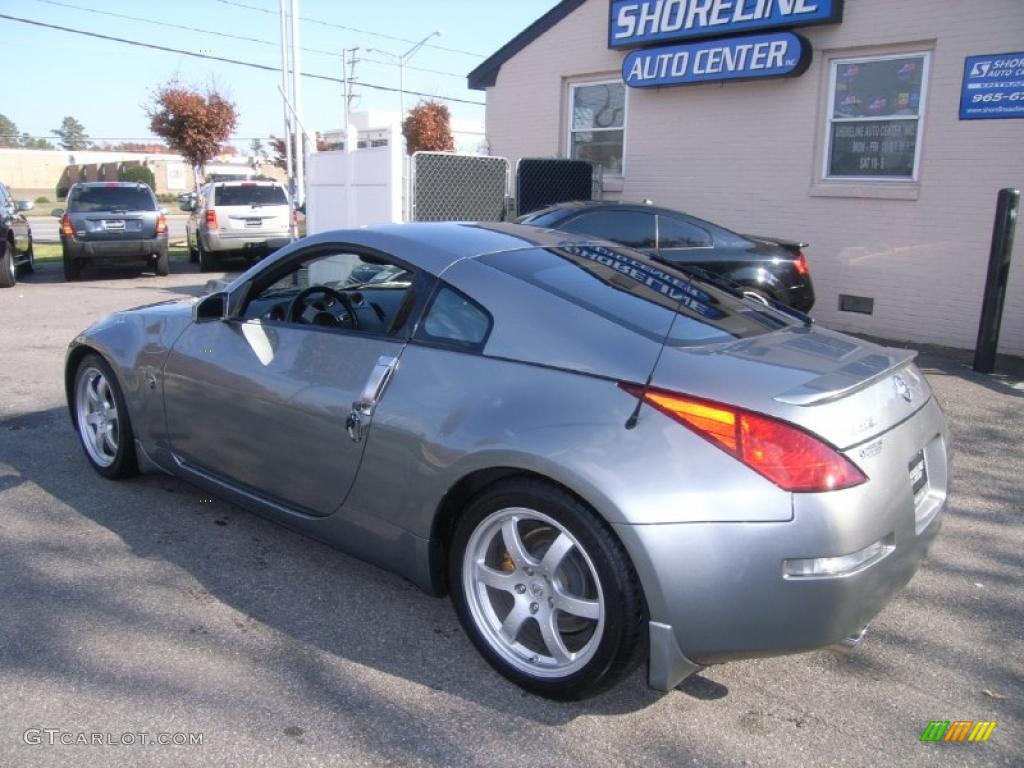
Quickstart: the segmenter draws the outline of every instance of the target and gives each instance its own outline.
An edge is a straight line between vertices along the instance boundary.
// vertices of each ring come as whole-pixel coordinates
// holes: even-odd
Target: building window
[[[602,166],[605,173],[620,176],[623,171],[624,132],[626,104],[625,86],[621,81],[609,82],[578,84],[571,85],[569,95],[570,125],[569,148],[571,158],[589,161]]]
[[[922,129],[930,57],[928,52],[852,59],[838,59],[831,62],[828,123],[823,176],[828,179],[863,179],[916,181],[918,177]]]

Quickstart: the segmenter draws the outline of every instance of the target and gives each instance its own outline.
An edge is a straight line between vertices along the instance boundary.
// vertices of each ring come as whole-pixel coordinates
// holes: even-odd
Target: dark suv
[[[22,214],[34,206],[30,201],[15,201],[5,184],[0,183],[0,287],[14,287],[18,274],[32,273],[34,264],[32,234],[28,221]]]
[[[114,261],[143,260],[159,276],[169,275],[168,230],[165,212],[160,209],[155,196],[148,185],[131,182],[90,182],[73,184],[68,194],[66,210],[56,209],[53,213],[61,218],[60,228],[65,280],[77,280],[84,264],[93,260]]]
[[[645,204],[592,201],[559,204],[519,217],[518,223],[589,235],[616,242],[644,251],[659,259],[683,266],[690,265],[738,284],[746,291],[775,300],[802,312],[810,312],[815,300],[813,287],[806,260],[802,251],[807,244],[775,238],[739,234],[681,212]]]

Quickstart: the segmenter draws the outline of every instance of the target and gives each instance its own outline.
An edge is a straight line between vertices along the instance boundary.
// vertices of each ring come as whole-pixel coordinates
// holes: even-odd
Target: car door
[[[655,213],[636,210],[611,210],[603,208],[598,210],[584,213],[559,226],[560,230],[581,234],[589,235],[619,243],[640,250],[651,251],[656,248],[657,236]]]
[[[659,214],[658,219],[658,246],[657,255],[664,259],[682,263],[691,263],[716,272],[713,236],[706,229],[681,217]]]
[[[0,183],[0,214],[3,220],[3,225],[12,232],[15,244],[15,253],[11,256],[17,261],[27,255],[29,245],[29,226],[27,220],[17,208],[17,203],[6,186]]]
[[[175,342],[164,368],[163,385],[168,441],[177,461],[189,468],[309,515],[326,516],[340,507],[358,471],[373,413],[400,358],[407,336],[402,318],[413,316],[409,306],[423,294],[425,277],[393,260],[343,245],[320,246],[300,251],[281,264],[273,263],[255,277],[249,300],[236,318],[192,323]],[[300,291],[327,286],[347,295],[349,303],[328,309],[324,295],[315,293],[300,302],[294,314],[285,314]],[[338,319],[356,315],[357,328],[346,319],[336,325],[325,315],[333,313]]]

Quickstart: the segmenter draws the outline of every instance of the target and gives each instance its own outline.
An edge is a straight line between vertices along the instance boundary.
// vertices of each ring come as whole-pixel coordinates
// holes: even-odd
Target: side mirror
[[[168,209],[165,207],[161,207],[157,210],[160,214],[165,215],[168,213]]]
[[[226,316],[227,304],[227,292],[220,291],[216,293],[210,294],[198,300],[193,306],[193,321],[197,323],[223,320]]]
[[[193,210],[193,206],[191,202],[185,201],[181,201],[178,206],[180,210],[186,212],[190,212]]]
[[[50,215],[57,218],[61,218],[64,214],[65,210],[61,208],[53,208]]]
[[[20,212],[24,212],[28,211],[33,210],[35,206],[33,202],[27,200],[17,201],[17,210]]]

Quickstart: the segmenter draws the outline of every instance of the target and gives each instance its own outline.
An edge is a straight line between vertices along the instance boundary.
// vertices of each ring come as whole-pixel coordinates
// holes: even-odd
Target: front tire
[[[570,494],[555,486],[528,478],[502,482],[477,495],[455,526],[449,558],[449,582],[455,608],[463,627],[481,654],[498,672],[530,692],[558,701],[586,698],[614,684],[639,661],[643,624],[643,601],[636,574],[620,542],[592,510]]]
[[[16,283],[16,276],[17,272],[14,259],[14,249],[12,245],[3,240],[0,244],[0,288],[6,288],[13,287]]]
[[[76,371],[72,393],[76,427],[87,458],[97,472],[107,478],[118,479],[133,476],[139,472],[134,444],[134,436],[126,404],[119,384],[110,366],[97,354],[87,354],[80,362]]]

